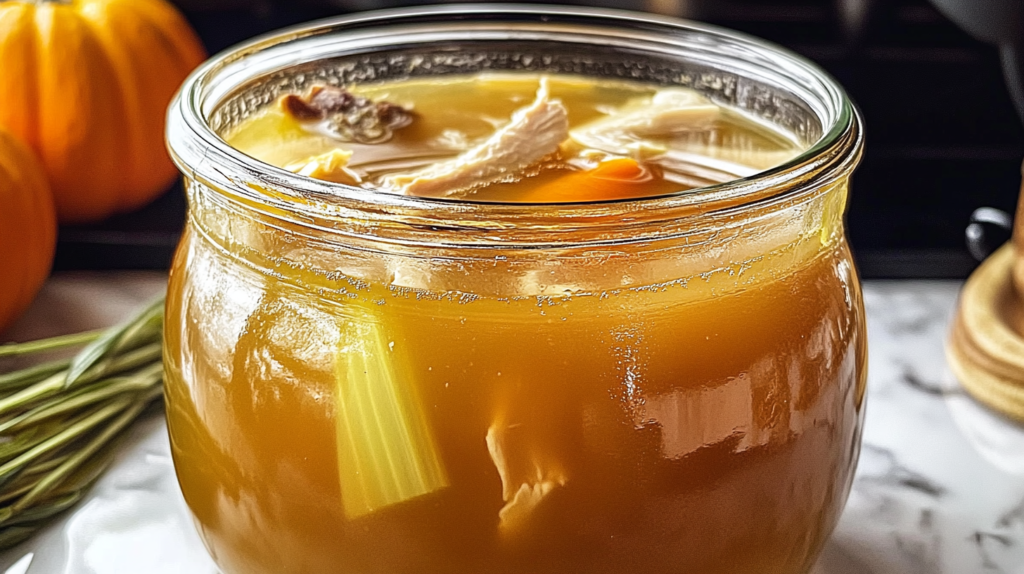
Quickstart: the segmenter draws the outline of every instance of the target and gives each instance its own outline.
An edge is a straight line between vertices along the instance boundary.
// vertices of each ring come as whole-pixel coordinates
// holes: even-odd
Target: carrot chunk
[[[635,160],[630,158],[616,158],[603,161],[591,170],[572,172],[555,180],[539,186],[530,191],[522,200],[528,202],[559,202],[592,201],[623,199],[642,196],[647,190],[643,184],[651,179],[652,174]]]

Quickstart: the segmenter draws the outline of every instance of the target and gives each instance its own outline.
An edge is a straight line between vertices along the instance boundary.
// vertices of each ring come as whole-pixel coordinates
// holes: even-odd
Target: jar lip
[[[169,108],[167,130],[168,148],[180,170],[194,180],[242,200],[252,208],[321,228],[337,228],[312,222],[321,218],[356,217],[406,219],[412,224],[427,222],[450,224],[448,228],[490,230],[520,226],[550,228],[553,223],[575,222],[584,227],[607,219],[612,212],[631,215],[628,219],[653,223],[691,213],[701,214],[725,208],[739,208],[785,197],[814,186],[815,181],[849,174],[859,161],[864,141],[859,114],[837,81],[809,60],[761,39],[719,27],[680,19],[623,10],[515,4],[451,4],[373,11],[315,21],[267,34],[219,53],[195,70],[186,80]],[[212,127],[207,117],[241,81],[210,91],[209,81],[228,70],[249,80],[259,77],[247,61],[281,47],[341,32],[372,31],[379,40],[410,31],[413,25],[424,22],[441,31],[486,29],[487,21],[500,22],[503,30],[516,28],[508,19],[535,29],[545,28],[596,33],[624,32],[682,50],[684,38],[673,38],[672,31],[727,43],[764,59],[750,64],[752,70],[775,64],[818,93],[817,110],[823,134],[800,154],[784,163],[752,175],[709,186],[642,198],[563,203],[498,202],[404,196],[308,178],[258,160],[230,146]],[[277,198],[262,192],[268,185],[281,192]],[[333,47],[349,40],[334,40]]]

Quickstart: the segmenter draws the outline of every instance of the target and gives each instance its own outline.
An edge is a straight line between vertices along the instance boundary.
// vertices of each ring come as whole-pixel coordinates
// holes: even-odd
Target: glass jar
[[[209,551],[226,574],[333,573],[691,572],[704,574],[803,573],[810,568],[843,508],[857,458],[865,387],[866,345],[861,293],[842,226],[850,175],[862,152],[861,121],[840,87],[812,64],[770,45],[716,28],[632,13],[563,8],[463,6],[374,13],[321,22],[256,40],[211,60],[189,79],[169,112],[168,145],[187,182],[189,218],[171,273],[166,320],[166,400],[173,456],[182,491]],[[252,159],[230,147],[217,135],[286,93],[317,83],[361,83],[487,70],[555,72],[685,86],[795,134],[809,145],[805,153],[777,168],[711,187],[637,200],[548,205],[480,203],[398,196],[305,178]]]

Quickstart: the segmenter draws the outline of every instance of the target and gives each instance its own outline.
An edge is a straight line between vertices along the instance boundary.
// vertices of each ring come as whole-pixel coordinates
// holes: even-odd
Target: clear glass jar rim
[[[457,4],[375,11],[317,21],[265,35],[216,55],[190,75],[169,108],[167,129],[168,149],[179,168],[185,175],[254,209],[309,226],[339,232],[338,220],[360,221],[356,227],[375,228],[379,222],[400,223],[434,234],[451,230],[484,232],[481,242],[504,241],[489,232],[567,230],[588,230],[594,233],[594,242],[606,242],[618,232],[725,209],[734,210],[784,199],[823,182],[849,174],[859,161],[864,141],[859,114],[837,82],[810,61],[770,43],[729,30],[678,19],[620,10],[513,4]],[[707,187],[636,199],[560,204],[502,203],[413,197],[379,192],[304,177],[257,160],[229,146],[213,129],[207,117],[234,89],[266,73],[282,69],[278,61],[301,55],[311,61],[319,48],[342,46],[355,38],[382,46],[410,31],[414,24],[428,24],[440,34],[461,30],[487,31],[489,22],[500,22],[502,32],[514,28],[510,20],[534,30],[574,34],[626,33],[633,38],[656,42],[662,49],[683,51],[687,38],[673,36],[683,32],[738,49],[761,60],[747,63],[750,71],[761,70],[794,80],[795,86],[820,97],[817,101],[804,101],[818,112],[823,135],[800,155],[783,164],[750,176]],[[475,240],[465,237],[454,243],[471,245]],[[279,193],[272,196],[259,191],[269,187]],[[336,33],[348,34],[348,39],[329,38]]]

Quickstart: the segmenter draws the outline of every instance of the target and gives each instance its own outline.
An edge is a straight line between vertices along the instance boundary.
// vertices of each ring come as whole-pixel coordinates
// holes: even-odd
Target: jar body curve
[[[846,497],[857,455],[865,377],[865,335],[859,286],[842,236],[823,244],[817,232],[773,251],[703,268],[677,263],[694,259],[693,248],[667,247],[653,256],[624,249],[569,258],[523,262],[510,258],[445,262],[400,259],[385,266],[465,288],[432,290],[374,281],[377,253],[351,253],[368,264],[366,277],[320,272],[344,247],[314,248],[258,221],[201,200],[193,190],[190,222],[173,267],[167,317],[167,406],[174,458],[181,487],[209,549],[225,572],[608,572],[795,573],[806,572],[837,519]],[[516,295],[489,290],[507,279],[515,292],[546,277],[568,278],[600,268],[598,282],[637,273],[643,282],[582,293]],[[405,493],[379,493],[408,478]],[[842,184],[818,198],[823,202],[846,189]],[[246,256],[237,241],[254,243]]]
[[[499,13],[479,6],[360,17],[260,40],[206,65],[186,84],[169,117],[169,147],[186,180],[189,218],[171,270],[165,321],[165,392],[172,453],[180,486],[207,548],[225,574],[444,573],[805,574],[811,568],[846,501],[859,449],[866,375],[864,304],[842,224],[850,178],[862,145],[858,117],[839,88],[815,68],[770,46],[710,28],[613,12],[508,7]],[[255,161],[228,147],[217,133],[288,91],[300,92],[312,82],[341,83],[486,71],[589,74],[688,87],[803,140],[808,151],[778,168],[700,190],[629,201],[547,206],[424,200],[318,182]]]

